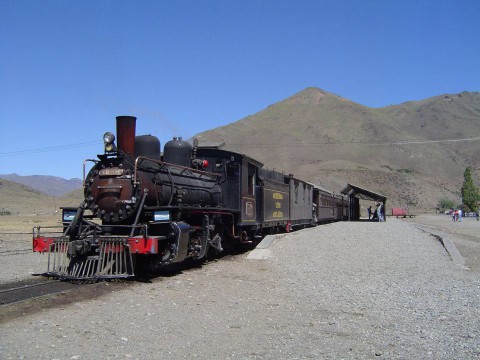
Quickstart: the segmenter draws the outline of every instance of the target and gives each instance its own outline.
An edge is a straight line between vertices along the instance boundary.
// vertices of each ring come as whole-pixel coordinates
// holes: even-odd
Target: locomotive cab
[[[245,155],[223,150],[216,147],[199,147],[196,151],[197,155],[202,159],[206,159],[209,165],[206,170],[221,175],[221,184],[224,195],[224,204],[227,209],[230,209],[236,213],[236,219],[235,223],[238,227],[248,225],[253,226],[258,224],[257,211],[257,203],[258,173],[263,164]]]

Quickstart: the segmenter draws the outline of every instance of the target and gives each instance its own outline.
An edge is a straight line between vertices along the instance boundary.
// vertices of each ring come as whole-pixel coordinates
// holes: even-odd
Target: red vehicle
[[[415,215],[409,213],[409,210],[404,208],[392,208],[392,216],[396,216],[398,218],[400,217],[405,218],[409,217],[410,218],[415,217]]]

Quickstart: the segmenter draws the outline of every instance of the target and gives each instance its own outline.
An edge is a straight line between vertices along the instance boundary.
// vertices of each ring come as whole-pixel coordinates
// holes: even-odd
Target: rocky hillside
[[[407,206],[420,209],[433,209],[441,197],[447,197],[460,203],[459,193],[466,166],[473,166],[477,183],[480,177],[480,96],[478,92],[466,92],[454,95],[445,95],[383,108],[370,108],[316,88],[308,88],[293,96],[273,105],[258,113],[226,126],[196,135],[201,143],[225,142],[225,148],[246,154],[261,161],[267,166],[286,173],[291,173],[339,193],[347,183],[352,183],[386,195],[389,199],[388,206]]]
[[[37,190],[45,194],[53,196],[62,196],[74,190],[82,188],[82,182],[80,179],[76,178],[69,180],[59,177],[39,175],[27,176],[23,176],[16,174],[0,174],[0,179],[2,179],[22,184]]]
[[[22,215],[29,214],[33,215],[40,214],[53,214],[63,206],[77,206],[82,202],[83,198],[81,191],[76,191],[69,194],[64,197],[54,197],[46,194],[27,186],[6,180],[0,179],[0,211],[2,214],[9,213],[12,215]]]

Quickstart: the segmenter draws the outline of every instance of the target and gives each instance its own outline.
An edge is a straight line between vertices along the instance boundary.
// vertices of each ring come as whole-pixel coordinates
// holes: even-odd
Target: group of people
[[[467,216],[471,216],[473,215],[476,219],[478,222],[480,219],[480,209],[473,213],[466,214],[460,209],[451,209],[450,212],[452,219],[451,221],[456,222],[462,222],[462,218],[464,215]]]
[[[384,207],[382,203],[378,202],[377,204],[376,202],[376,209],[375,209],[372,214],[372,206],[370,206],[367,208],[368,214],[368,219],[371,220],[380,222],[384,221]]]
[[[457,222],[462,222],[462,210],[460,209],[452,209],[451,213],[452,217],[452,221]]]

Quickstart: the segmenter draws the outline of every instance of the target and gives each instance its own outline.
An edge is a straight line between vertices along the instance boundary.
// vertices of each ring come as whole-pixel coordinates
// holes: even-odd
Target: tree
[[[462,199],[463,204],[471,211],[478,211],[479,190],[475,185],[473,181],[472,175],[472,171],[471,167],[467,167],[464,173],[464,181],[461,189]]]

